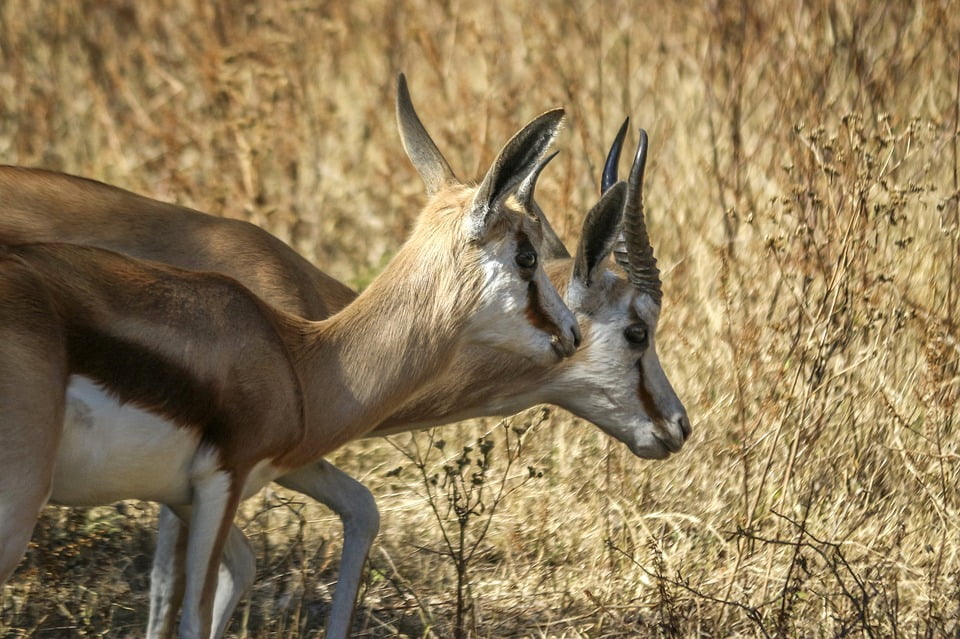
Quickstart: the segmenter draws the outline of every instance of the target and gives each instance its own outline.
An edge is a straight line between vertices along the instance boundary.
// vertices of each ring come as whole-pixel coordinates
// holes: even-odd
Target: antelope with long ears
[[[692,431],[686,411],[663,372],[654,345],[663,292],[643,218],[642,191],[648,139],[643,129],[630,173],[625,203],[614,201],[617,166],[627,130],[625,120],[609,152],[602,181],[604,196],[586,217],[575,257],[571,257],[532,198],[527,205],[540,217],[545,236],[540,252],[550,259],[546,270],[577,317],[584,335],[583,344],[571,358],[546,367],[486,347],[465,349],[445,374],[424,387],[419,394],[367,435],[387,435],[479,416],[511,414],[541,403],[554,403],[590,421],[626,445],[637,457],[659,459],[679,450]],[[307,494],[334,510],[344,522],[344,537],[340,574],[327,623],[326,638],[347,638],[366,556],[377,532],[379,517],[370,492],[325,461],[278,479],[282,486]],[[182,574],[184,557],[177,540],[183,535],[184,524],[168,510],[161,510],[157,549],[154,560],[149,638],[162,637],[175,618],[178,575]],[[224,556],[216,608],[226,614],[214,623],[223,633],[232,610],[246,591],[255,573],[255,556],[240,530],[233,527]],[[627,281],[607,268],[605,263],[612,251],[628,275]],[[426,182],[442,170],[416,165]]]
[[[487,414],[507,414],[543,402],[553,402],[598,425],[628,445],[640,457],[660,458],[679,447],[690,431],[682,405],[669,387],[641,386],[639,360],[646,357],[647,378],[656,379],[661,368],[652,349],[656,323],[645,326],[653,361],[641,344],[637,309],[650,306],[658,295],[639,289],[603,266],[619,226],[620,212],[606,205],[587,217],[577,252],[587,269],[580,268],[574,283],[573,261],[543,217],[544,240],[540,256],[556,258],[547,265],[548,273],[576,312],[587,336],[578,352],[561,366],[537,366],[496,349],[471,348],[409,406],[392,415],[372,435],[449,422],[455,419]],[[244,283],[264,299],[305,317],[319,320],[347,304],[356,294],[311,266],[296,253],[255,226],[234,220],[212,217],[80,178],[23,169],[0,168],[0,196],[14,207],[0,214],[0,241],[63,240],[100,246],[190,268],[225,272]],[[375,503],[367,489],[324,460],[276,480],[283,485],[309,495],[333,509],[344,523],[343,561],[325,636],[346,637],[366,552],[376,533],[379,520]],[[152,585],[149,637],[166,636],[171,631],[182,591],[184,524],[168,509],[162,509]],[[224,555],[216,601],[217,636],[223,631],[233,607],[252,582],[255,573],[254,556],[240,530],[232,528]],[[456,178],[418,119],[403,85],[399,122],[405,146],[428,187]],[[139,419],[129,408],[120,408],[97,387],[75,377],[68,395],[67,418],[122,422]],[[528,210],[539,211],[531,196],[536,175],[534,171],[516,194]],[[641,181],[634,179],[630,191],[633,203],[626,215],[629,220],[640,215]],[[656,411],[648,414],[640,393],[653,397]],[[671,415],[673,422],[657,427],[652,415]],[[236,259],[239,245],[256,259]],[[610,154],[622,146],[625,128]],[[576,290],[576,305],[569,301]]]
[[[7,247],[0,256],[0,330],[4,339],[0,363],[0,404],[5,415],[0,463],[0,583],[7,578],[22,556],[38,511],[48,499],[68,505],[93,505],[131,497],[169,504],[189,524],[181,637],[205,637],[210,634],[220,558],[238,503],[274,479],[313,463],[348,440],[366,434],[445,368],[459,349],[473,345],[495,348],[541,364],[571,355],[581,338],[575,320],[544,273],[534,247],[541,242],[537,221],[516,209],[515,194],[555,136],[563,114],[558,108],[533,120],[506,144],[478,188],[449,183],[433,192],[410,236],[381,275],[358,297],[329,320],[310,322],[271,307],[236,281],[219,274],[185,271],[95,248],[61,244],[31,244]],[[139,411],[130,422],[63,420],[68,374],[82,376]],[[38,401],[48,401],[54,408],[36,411]],[[27,388],[17,383],[25,369]]]

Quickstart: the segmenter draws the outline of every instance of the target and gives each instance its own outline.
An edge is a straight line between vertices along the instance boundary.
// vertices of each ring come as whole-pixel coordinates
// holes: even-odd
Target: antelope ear
[[[482,238],[500,210],[502,204],[506,198],[516,191],[519,186],[538,165],[538,161],[552,142],[558,132],[564,113],[562,107],[545,112],[533,120],[512,137],[500,151],[477,190],[472,204],[469,222],[470,236],[473,240]]]
[[[425,184],[428,196],[431,196],[447,184],[459,182],[449,165],[425,129],[412,104],[404,74],[400,72],[398,79],[396,114],[401,140],[406,153]]]
[[[574,265],[573,280],[589,288],[598,269],[609,255],[618,236],[626,199],[627,184],[621,180],[605,191],[598,202],[590,211],[585,219]]]

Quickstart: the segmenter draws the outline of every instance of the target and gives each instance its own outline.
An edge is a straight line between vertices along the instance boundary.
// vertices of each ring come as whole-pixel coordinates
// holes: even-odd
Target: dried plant
[[[340,450],[333,461],[373,489],[384,516],[355,627],[357,637],[451,637],[456,627],[475,637],[943,637],[960,633],[960,457],[957,415],[960,383],[960,12],[951,0],[918,3],[848,2],[569,3],[345,2],[152,2],[10,0],[0,4],[0,154],[5,162],[65,170],[215,213],[252,220],[290,242],[324,270],[361,287],[398,246],[423,198],[421,184],[400,148],[391,107],[396,72],[404,70],[417,87],[418,111],[453,165],[475,175],[497,144],[533,115],[561,103],[569,114],[559,156],[541,179],[537,199],[569,246],[595,196],[600,164],[615,128],[626,114],[651,133],[644,205],[664,279],[664,305],[657,349],[694,422],[694,436],[680,455],[662,464],[643,461],[559,410],[523,436],[523,459],[512,461],[502,431],[486,453],[475,445],[491,431],[483,419],[456,427],[442,452],[420,434],[421,460],[454,457],[428,473],[386,441],[357,442]],[[44,511],[27,558],[0,595],[0,637],[138,636],[145,626],[154,507],[129,502],[117,508]],[[241,521],[259,556],[260,579],[229,632],[250,638],[319,636],[336,573],[339,525],[335,517],[306,499],[276,490],[248,503]],[[502,484],[513,491],[485,511]],[[528,464],[544,476],[525,483]]]

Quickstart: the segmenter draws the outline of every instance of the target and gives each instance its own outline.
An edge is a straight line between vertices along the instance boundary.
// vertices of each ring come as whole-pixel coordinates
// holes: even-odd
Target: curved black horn
[[[526,213],[536,219],[540,225],[543,236],[540,249],[541,258],[549,259],[556,259],[569,258],[570,254],[541,209],[534,199],[534,193],[537,181],[543,169],[560,151],[556,151],[548,155],[544,155],[518,189],[517,196]]]
[[[560,151],[554,151],[554,152],[544,156],[540,159],[518,188],[517,193],[517,197],[527,213],[533,214],[535,205],[534,198],[534,193],[537,181],[542,171],[545,167]]]
[[[618,181],[618,167],[623,146],[629,123],[629,117],[627,117],[622,124],[613,142],[606,158],[602,175],[601,186],[601,193],[605,192]]]
[[[648,294],[659,305],[662,299],[662,286],[652,247],[650,243],[644,219],[642,196],[643,182],[648,143],[646,130],[640,129],[639,134],[640,139],[628,181],[628,191],[624,212],[622,232],[614,248],[615,259],[626,272],[629,280],[638,290]]]

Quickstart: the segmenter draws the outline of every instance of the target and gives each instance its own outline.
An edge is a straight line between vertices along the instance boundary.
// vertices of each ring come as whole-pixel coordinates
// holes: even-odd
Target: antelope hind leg
[[[39,513],[51,495],[57,451],[63,430],[66,378],[66,355],[61,335],[55,325],[43,321],[47,311],[44,298],[32,297],[38,286],[30,275],[8,262],[0,279],[0,357],[0,428],[3,434],[0,449],[0,584],[4,583],[14,571],[25,553]]]
[[[159,519],[157,542],[151,577],[150,606],[147,639],[165,639],[173,636],[176,618],[184,594],[187,526],[168,506],[162,506]],[[248,542],[240,529],[232,525],[222,552],[213,611],[211,637],[218,638],[223,636],[238,602],[248,592],[254,581],[256,566],[255,556]]]
[[[239,528],[234,525],[230,528],[223,552],[213,611],[213,637],[218,639],[223,636],[238,602],[252,587],[256,574],[256,557],[247,539]]]

